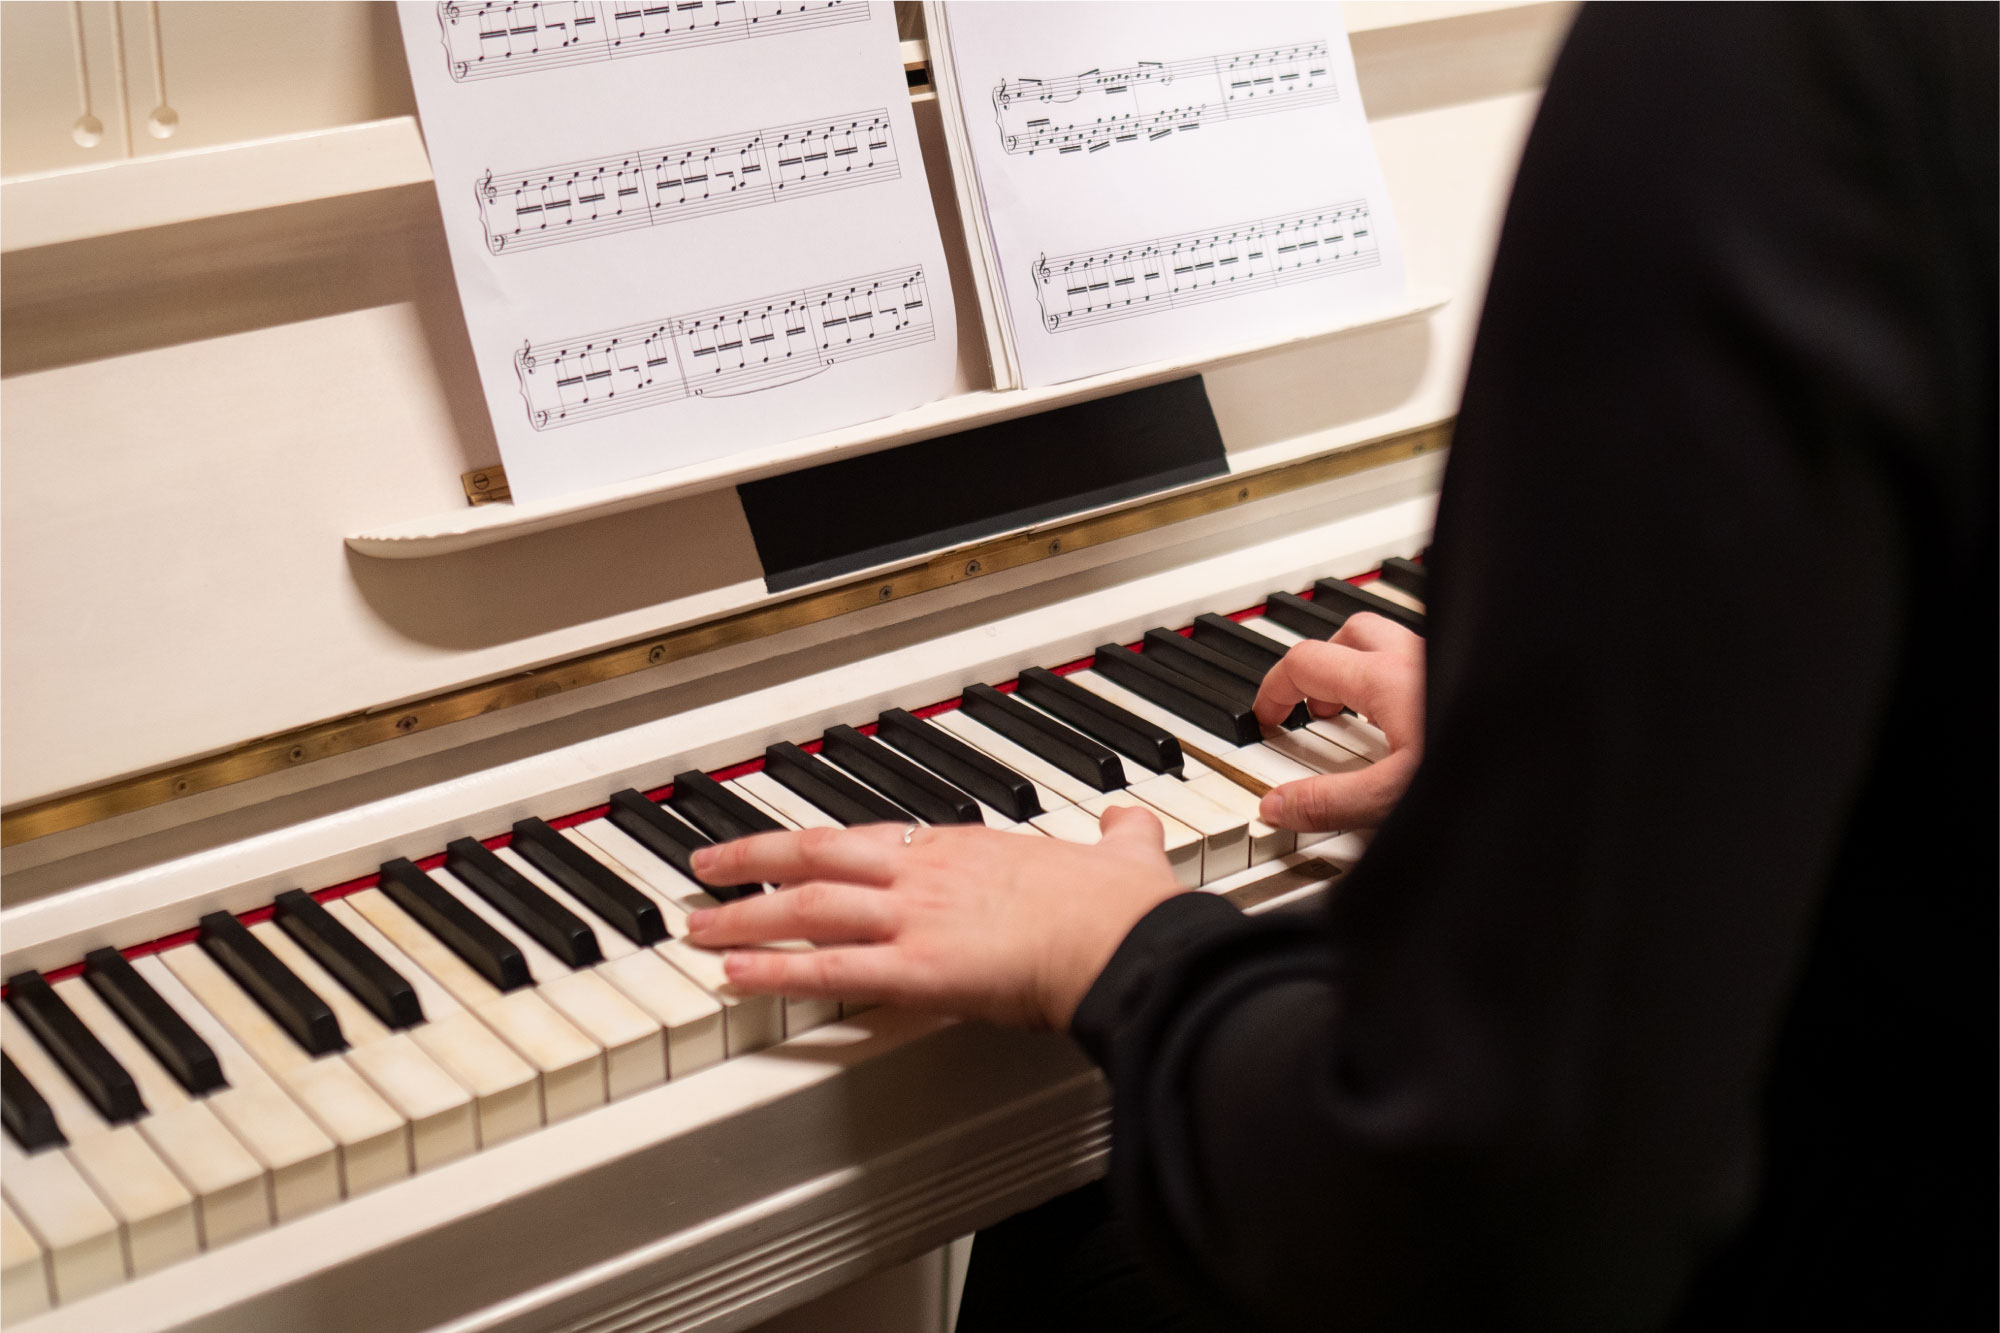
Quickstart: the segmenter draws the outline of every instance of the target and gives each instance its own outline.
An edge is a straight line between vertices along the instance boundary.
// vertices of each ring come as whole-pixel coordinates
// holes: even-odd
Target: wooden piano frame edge
[[[932,556],[497,680],[466,686],[390,709],[348,715],[249,742],[233,749],[37,803],[0,815],[0,847],[8,847],[490,713],[976,578],[1019,567],[1442,449],[1449,444],[1453,422],[1447,420],[1257,472],[1229,477],[1125,508],[945,550]]]

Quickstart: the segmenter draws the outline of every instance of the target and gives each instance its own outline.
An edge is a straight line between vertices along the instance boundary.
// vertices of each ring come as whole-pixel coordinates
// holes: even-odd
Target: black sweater
[[[1504,226],[1431,548],[1428,753],[1412,788],[1323,913],[1253,922],[1206,894],[1172,899],[1136,926],[1079,1010],[1074,1030],[1115,1088],[1113,1191],[1150,1255],[1237,1328],[1568,1328],[1995,1327],[1996,1083],[1995,10],[1991,7],[1618,7],[1586,9],[1554,71]]]

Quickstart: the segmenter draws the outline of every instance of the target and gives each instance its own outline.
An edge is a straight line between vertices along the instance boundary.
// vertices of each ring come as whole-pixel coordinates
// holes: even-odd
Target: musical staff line
[[[1378,265],[1381,260],[1366,199],[1358,199],[1303,212],[1112,248],[1037,259],[1031,272],[1045,332],[1053,333],[1332,276]]]
[[[803,380],[845,362],[931,341],[935,325],[921,264],[571,339],[525,344],[513,357],[531,426],[540,431],[689,398],[731,396],[762,391]]]
[[[485,174],[473,187],[489,252],[499,255],[897,179],[900,170],[887,109],[874,110],[549,167]]]
[[[1016,154],[1053,150],[1059,155],[1097,153],[1116,143],[1157,142],[1213,123],[1328,104],[1340,99],[1326,40],[1320,39],[1276,47],[1166,62],[1145,62],[1115,70],[1096,70],[1049,80],[1027,78],[1003,81],[994,88],[993,102],[1004,151]]]
[[[437,9],[451,79],[464,82],[868,20],[867,0],[530,0],[469,3],[440,0]]]

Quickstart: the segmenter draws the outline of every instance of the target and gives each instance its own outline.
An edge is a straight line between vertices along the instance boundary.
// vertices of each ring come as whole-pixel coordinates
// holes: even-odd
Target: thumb
[[[1355,773],[1325,774],[1284,784],[1265,795],[1260,803],[1259,818],[1275,827],[1297,831],[1338,831],[1378,825],[1394,798],[1392,793],[1385,793],[1376,765]]]
[[[1122,851],[1135,852],[1157,856],[1164,853],[1164,828],[1160,820],[1149,811],[1133,806],[1117,805],[1107,808],[1100,817],[1100,844],[1115,847]]]

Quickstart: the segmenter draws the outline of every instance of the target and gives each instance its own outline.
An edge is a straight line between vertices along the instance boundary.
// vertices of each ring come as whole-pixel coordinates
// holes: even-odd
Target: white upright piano
[[[1361,849],[1353,836],[1302,847],[1253,820],[1255,781],[1368,757],[1366,735],[1220,736],[1102,667],[1060,676],[1186,742],[1187,766],[1157,775],[1127,758],[1130,796],[1099,791],[1007,732],[1008,714],[935,706],[1214,615],[1283,645],[1312,624],[1243,612],[1423,550],[1485,277],[1517,154],[1571,11],[1563,4],[1355,3],[1346,7],[1363,89],[1423,310],[1358,331],[1034,391],[993,391],[977,314],[961,308],[958,385],[944,403],[757,457],[769,476],[1199,376],[1227,454],[1222,473],[772,590],[734,478],[639,483],[539,508],[487,501],[504,484],[457,303],[394,22],[386,5],[0,5],[0,670],[1,941],[8,1118],[0,1149],[6,1326],[46,1333],[332,1329],[507,1333],[815,1327],[806,1304],[913,1260],[944,1272],[940,1246],[1103,1172],[1110,1124],[1104,1082],[1066,1040],[892,1011],[749,1000],[674,936],[696,890],[675,870],[674,838],[742,820],[832,822],[804,763],[757,760],[848,725],[876,750],[811,758],[893,797],[878,751],[972,789],[987,820],[1087,838],[1106,799],[1145,799],[1166,814],[1183,881],[1265,909],[1323,889]],[[918,18],[904,24],[917,115],[962,303],[972,291]],[[492,906],[520,882],[588,927],[590,948]],[[886,1310],[867,1327],[937,1329],[944,1314]],[[1041,809],[999,809],[998,767]],[[1024,686],[1008,706],[1051,715]]]

